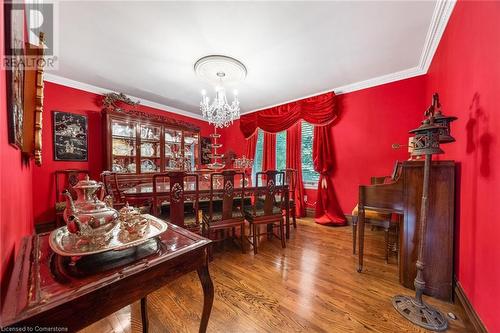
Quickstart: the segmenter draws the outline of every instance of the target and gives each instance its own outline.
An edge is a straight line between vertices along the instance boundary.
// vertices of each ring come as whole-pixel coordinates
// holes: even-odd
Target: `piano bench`
[[[381,213],[377,211],[368,209],[365,209],[365,219],[370,220],[386,221],[390,221],[391,220],[391,216],[392,214]],[[356,205],[352,212],[352,216],[358,217],[358,205]]]

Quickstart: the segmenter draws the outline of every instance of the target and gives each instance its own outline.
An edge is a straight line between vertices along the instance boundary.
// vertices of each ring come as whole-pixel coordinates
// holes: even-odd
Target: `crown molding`
[[[429,27],[419,61],[418,65],[414,67],[400,71],[349,84],[342,86],[333,88],[291,100],[286,101],[276,104],[263,107],[250,111],[241,114],[247,114],[289,103],[323,94],[332,91],[339,95],[377,86],[426,74],[429,68],[440,41],[457,0],[437,0],[435,6]]]
[[[427,74],[418,67],[415,67],[380,76],[370,79],[346,85],[335,88],[332,90],[337,94],[343,94],[377,86],[397,81],[414,77],[422,75]]]
[[[115,91],[82,82],[70,79],[60,76],[49,73],[44,73],[44,81],[50,82],[84,91],[93,93],[101,95],[108,93],[117,92]],[[142,105],[184,116],[192,118],[199,120],[206,121],[202,116],[190,112],[166,105],[151,101],[140,98],[126,94],[129,98],[140,101],[140,105]]]
[[[453,10],[457,0],[438,0],[436,3],[431,21],[419,62],[419,68],[425,73],[427,73],[433,58],[441,39]]]

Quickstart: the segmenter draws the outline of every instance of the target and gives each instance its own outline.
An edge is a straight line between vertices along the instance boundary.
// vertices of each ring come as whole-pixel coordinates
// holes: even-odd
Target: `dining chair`
[[[101,181],[104,187],[106,198],[112,198],[111,203],[114,209],[120,209],[129,204],[135,207],[142,213],[151,213],[151,203],[149,199],[143,200],[127,199],[124,194],[119,181],[117,172],[105,171],[101,172]]]
[[[182,171],[172,171],[164,173],[159,173],[152,176],[152,214],[169,222],[187,229],[194,232],[199,232],[200,227],[199,212],[199,175]]]
[[[296,221],[296,207],[295,198],[297,182],[298,173],[296,169],[288,168],[287,168],[282,171],[285,173],[285,184],[287,184],[289,188],[289,213],[292,218],[294,230],[297,226]],[[287,207],[283,207],[284,210]]]
[[[104,186],[106,196],[111,196],[113,205],[114,208],[119,209],[126,205],[126,201],[125,197],[119,187],[118,178],[116,172],[106,171],[101,172],[101,180]]]
[[[66,207],[66,199],[62,194],[64,190],[68,190],[73,198],[76,199],[76,193],[73,188],[79,181],[89,174],[89,170],[77,169],[67,169],[63,170],[57,170],[54,172],[55,190],[56,190],[54,208],[55,206],[55,222],[57,227],[64,225],[63,213]]]
[[[245,233],[245,218],[243,213],[245,206],[245,187],[243,183],[239,186],[235,186],[238,176],[244,179],[244,173],[233,170],[225,170],[221,172],[212,173],[210,176],[210,186],[208,210],[203,213],[202,224],[202,235],[216,242],[221,242],[228,238],[226,232],[231,232],[231,238],[236,240],[236,228],[239,228],[240,234],[239,241],[243,253],[245,253],[244,241]]]
[[[284,185],[284,172],[275,170],[267,170],[266,172],[256,172],[256,185],[254,189],[254,200],[253,209],[250,211],[245,210],[245,219],[250,223],[251,235],[251,240],[249,240],[253,247],[254,254],[257,254],[259,236],[266,235],[271,238],[272,234],[281,240],[282,249],[286,247],[285,241],[284,224],[284,214],[282,208],[284,204],[284,192],[278,188],[279,184]],[[266,225],[267,229],[265,233],[258,233],[260,225]],[[274,229],[277,227],[280,233],[274,235]],[[262,180],[262,186],[260,183]]]

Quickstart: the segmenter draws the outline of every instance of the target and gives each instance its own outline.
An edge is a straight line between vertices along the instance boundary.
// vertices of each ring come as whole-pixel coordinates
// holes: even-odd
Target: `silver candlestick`
[[[243,183],[243,181],[246,187],[248,183],[247,176],[247,170],[253,167],[253,159],[249,159],[244,155],[240,158],[238,158],[234,160],[234,167],[238,169],[242,169],[245,176],[243,177],[245,178],[240,181]]]

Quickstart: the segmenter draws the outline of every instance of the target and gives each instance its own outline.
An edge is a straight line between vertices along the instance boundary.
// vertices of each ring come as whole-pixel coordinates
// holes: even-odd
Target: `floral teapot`
[[[102,183],[89,179],[88,174],[85,179],[78,182],[73,188],[77,194],[77,199],[74,201],[69,191],[65,190],[63,194],[66,198],[67,203],[63,215],[65,221],[69,232],[79,234],[84,234],[88,237],[97,236],[108,233],[118,223],[118,212],[108,204],[102,201],[104,192]],[[101,191],[100,199],[97,197],[97,190]]]

